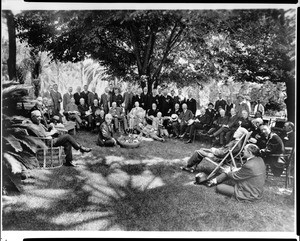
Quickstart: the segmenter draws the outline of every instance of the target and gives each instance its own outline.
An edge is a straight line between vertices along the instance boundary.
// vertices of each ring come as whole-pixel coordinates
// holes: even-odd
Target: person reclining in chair
[[[39,110],[35,110],[31,112],[31,120],[34,125],[35,131],[34,133],[36,136],[51,139],[53,139],[53,147],[63,146],[64,147],[64,151],[66,155],[66,162],[63,164],[66,166],[74,166],[76,165],[72,162],[73,160],[72,151],[72,147],[77,150],[79,150],[83,153],[84,152],[89,152],[93,149],[87,148],[79,144],[72,136],[68,134],[64,134],[57,137],[53,137],[58,135],[58,131],[53,125],[51,131],[48,131],[44,125],[40,123],[42,116],[41,118],[41,113]]]
[[[210,158],[213,161],[217,161],[221,159],[234,147],[237,142],[239,142],[238,144],[232,152],[234,154],[238,153],[242,147],[243,142],[239,140],[243,137],[244,134],[248,134],[248,132],[245,128],[241,127],[239,127],[235,132],[233,135],[233,139],[229,143],[224,146],[219,148],[215,148],[213,147],[208,149],[206,148],[201,148],[198,150],[194,151],[193,155],[191,156],[187,162],[187,166],[181,167],[182,170],[193,172],[198,164],[206,157]]]

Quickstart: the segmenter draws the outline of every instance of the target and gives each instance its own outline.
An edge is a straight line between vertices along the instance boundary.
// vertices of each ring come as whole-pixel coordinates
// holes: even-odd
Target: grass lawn
[[[93,148],[92,152],[82,155],[75,151],[75,162],[81,166],[74,168],[64,166],[52,169],[40,169],[32,170],[32,174],[35,178],[35,183],[31,185],[23,185],[21,195],[14,196],[13,203],[3,203],[3,230],[96,230],[149,231],[254,231],[295,232],[294,228],[295,214],[294,205],[288,197],[291,190],[284,189],[284,182],[268,179],[266,185],[263,199],[253,203],[237,201],[233,198],[229,198],[215,193],[215,187],[210,188],[193,184],[195,174],[183,172],[178,168],[184,164],[194,150],[204,145],[197,141],[192,144],[185,144],[178,140],[169,139],[164,143],[153,141],[144,141],[138,149],[132,149],[99,147],[95,145],[97,138],[96,134],[82,132],[76,135],[76,139],[85,145]]]

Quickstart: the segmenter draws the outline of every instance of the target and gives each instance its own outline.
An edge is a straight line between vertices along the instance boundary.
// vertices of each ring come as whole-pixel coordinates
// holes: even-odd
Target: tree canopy
[[[295,11],[279,9],[248,9],[246,10],[105,10],[83,11],[24,11],[16,17],[18,37],[36,49],[49,52],[52,60],[78,62],[88,57],[97,61],[106,68],[107,73],[130,81],[135,80],[141,81],[141,77],[145,75],[151,92],[151,87],[165,81],[174,81],[183,85],[193,82],[201,83],[211,78],[224,81],[231,77],[236,81],[246,81],[261,82],[268,80],[275,82],[286,82],[289,93],[287,97],[294,98],[295,80],[294,72],[295,64]],[[142,82],[142,88],[147,83]]]

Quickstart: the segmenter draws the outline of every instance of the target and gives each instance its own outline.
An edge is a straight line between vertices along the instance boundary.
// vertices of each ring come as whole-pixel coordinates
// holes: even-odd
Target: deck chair
[[[249,139],[252,133],[253,132],[248,132],[248,133],[243,135],[241,139],[232,147],[219,163],[216,162],[207,157],[205,159],[216,166],[214,170],[209,174],[207,178],[208,180],[220,169],[225,169],[221,166],[226,162],[231,164],[236,168],[238,167],[236,161],[237,158],[240,162],[239,164],[242,165],[243,163],[242,158],[242,154],[243,150]],[[242,146],[238,152],[239,153],[233,154],[233,150],[237,147],[236,146],[240,144],[241,141],[242,142]]]

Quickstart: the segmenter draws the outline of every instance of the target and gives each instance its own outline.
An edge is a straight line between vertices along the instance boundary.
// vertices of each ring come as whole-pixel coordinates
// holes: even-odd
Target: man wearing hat
[[[236,112],[239,117],[242,117],[242,111],[245,110],[249,113],[250,113],[250,111],[249,107],[245,102],[245,98],[242,94],[238,94],[237,96],[238,102],[238,104],[236,104]]]
[[[79,150],[83,153],[84,152],[90,152],[92,148],[87,148],[79,144],[73,137],[68,134],[64,134],[59,136],[55,138],[52,136],[57,135],[58,131],[53,125],[51,131],[48,131],[45,126],[41,124],[41,120],[42,116],[40,111],[39,110],[35,110],[31,112],[31,120],[35,127],[34,130],[28,130],[31,131],[36,136],[45,138],[53,139],[53,146],[55,147],[62,146],[64,147],[64,151],[66,155],[66,161],[63,165],[70,166],[76,166],[73,162],[72,149],[72,147],[77,150]]]

